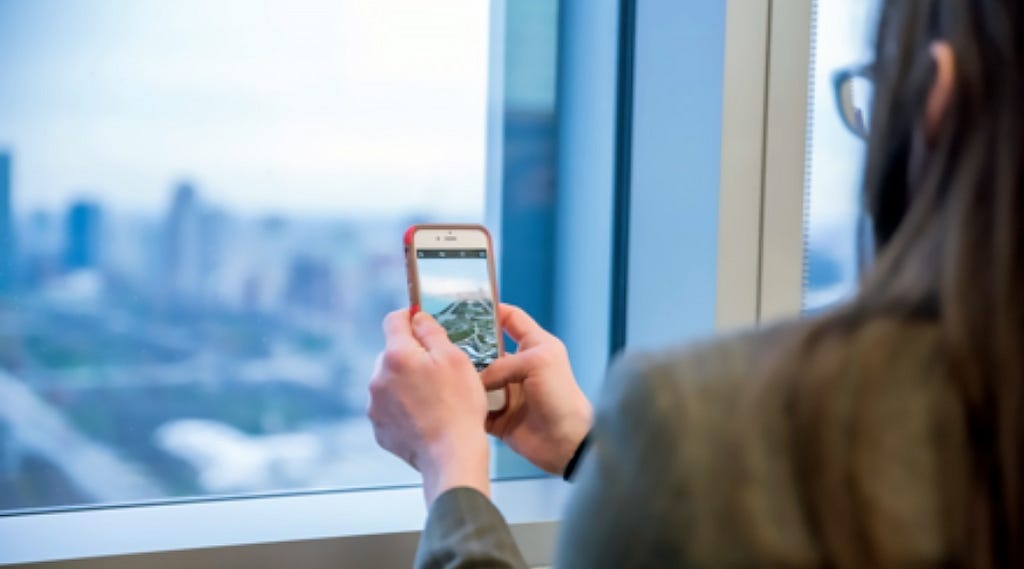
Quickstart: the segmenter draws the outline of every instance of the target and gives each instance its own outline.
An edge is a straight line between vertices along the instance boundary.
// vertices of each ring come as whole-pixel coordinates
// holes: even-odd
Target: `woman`
[[[829,314],[688,349],[625,359],[610,374],[562,529],[557,565],[576,567],[761,565],[859,567],[909,566],[1024,567],[1024,299],[1019,291],[1024,280],[1024,4],[1020,0],[890,0],[883,6],[871,76],[877,86],[864,189],[879,251],[857,297]],[[388,345],[371,385],[371,414],[379,443],[420,470],[431,511],[417,561],[427,567],[518,567],[524,565],[500,516],[490,504],[484,392],[471,365],[430,317],[397,312],[385,321]],[[574,456],[590,426],[590,407],[575,385],[562,345],[517,309],[502,306],[500,320],[522,349],[494,363],[483,375],[487,387],[512,386],[510,410],[486,427],[544,470],[561,474]]]

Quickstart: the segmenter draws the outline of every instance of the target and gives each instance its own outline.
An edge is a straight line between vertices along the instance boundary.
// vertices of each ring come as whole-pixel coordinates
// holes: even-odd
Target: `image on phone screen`
[[[449,338],[467,354],[478,371],[482,371],[499,356],[495,319],[495,309],[486,249],[451,249],[424,250],[416,251],[421,306],[422,310],[432,315],[446,330]]]

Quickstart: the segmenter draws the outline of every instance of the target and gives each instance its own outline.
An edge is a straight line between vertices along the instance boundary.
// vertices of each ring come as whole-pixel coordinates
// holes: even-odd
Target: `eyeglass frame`
[[[848,83],[857,78],[868,80],[874,87],[874,63],[850,65],[833,71],[832,82],[836,107],[841,123],[855,136],[866,141],[869,135],[871,116],[863,117],[866,121],[863,126],[863,131],[851,123],[847,114],[844,110],[843,97],[843,89]],[[858,219],[856,231],[857,237],[857,250],[856,269],[858,275],[865,275],[872,265],[876,249],[874,237],[873,220],[863,207],[859,207],[858,212]]]
[[[856,125],[852,124],[847,114],[844,110],[843,95],[843,88],[854,79],[859,78],[865,79],[874,85],[874,63],[848,66],[837,70],[833,73],[832,82],[834,98],[840,119],[845,127],[853,134],[863,140],[867,140],[868,136],[871,117],[863,117],[867,121],[864,125],[862,130]]]

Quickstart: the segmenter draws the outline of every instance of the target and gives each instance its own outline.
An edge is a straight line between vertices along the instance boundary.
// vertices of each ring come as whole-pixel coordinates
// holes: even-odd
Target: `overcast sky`
[[[192,179],[204,197],[240,213],[352,214],[421,211],[481,216],[483,209],[486,128],[489,1],[469,0],[0,0],[0,149],[13,153],[15,209],[22,212],[41,208],[62,210],[71,198],[87,194],[123,211],[162,212],[167,208],[171,186],[176,179]]]

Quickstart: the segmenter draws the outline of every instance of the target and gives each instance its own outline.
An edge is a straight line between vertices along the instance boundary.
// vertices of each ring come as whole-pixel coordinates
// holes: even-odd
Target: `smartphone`
[[[432,315],[446,330],[449,338],[468,355],[479,373],[504,353],[502,336],[496,313],[498,301],[492,241],[489,232],[481,225],[414,225],[407,230],[404,238],[407,263],[407,275],[412,315],[421,310]],[[505,388],[487,392],[489,412],[499,412],[505,409],[507,402],[507,393]]]

